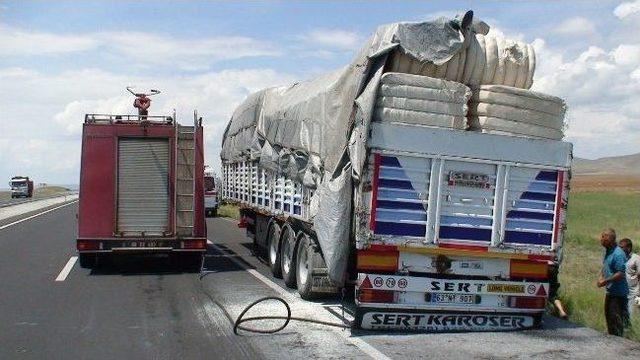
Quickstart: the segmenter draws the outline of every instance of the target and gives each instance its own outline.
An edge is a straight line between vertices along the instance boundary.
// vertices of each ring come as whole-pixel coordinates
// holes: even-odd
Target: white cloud
[[[640,13],[640,0],[637,0],[632,2],[624,2],[617,6],[614,10],[614,15],[621,19],[626,18],[630,16],[635,14]]]
[[[638,44],[620,44],[608,50],[595,46],[590,46],[576,56],[569,58],[563,54],[563,49],[548,48],[544,40],[536,39],[533,44],[538,62],[533,89],[565,98],[569,108],[567,115],[569,126],[567,132],[568,140],[574,142],[576,155],[583,157],[597,157],[631,153],[640,151],[640,129],[637,120],[640,116],[640,110],[637,110],[637,95],[640,91],[640,79],[633,78],[640,75],[640,49]]]
[[[565,20],[556,27],[555,32],[559,34],[568,36],[579,35],[583,36],[586,35],[592,35],[596,33],[596,27],[594,23],[586,18],[582,17],[574,17]]]
[[[234,36],[205,37],[194,39],[185,39],[143,32],[99,32],[82,35],[63,35],[43,32],[27,31],[7,26],[0,26],[0,56],[24,56],[62,54],[85,52],[90,50],[99,51],[106,56],[123,57],[138,65],[173,65],[185,70],[207,70],[210,64],[223,60],[267,56],[280,56],[280,51],[271,43],[247,37]]]
[[[640,45],[621,44],[616,48],[612,51],[612,56],[615,62],[620,65],[625,66],[631,66],[635,65],[640,64]]]
[[[185,125],[192,122],[194,108],[204,118],[205,130],[206,160],[217,170],[219,166],[219,153],[223,131],[235,107],[250,93],[266,87],[287,84],[295,80],[292,76],[267,69],[226,70],[186,76],[144,77],[133,77],[115,74],[95,69],[87,69],[50,75],[20,68],[0,69],[0,83],[12,82],[12,87],[0,87],[0,107],[6,115],[0,135],[0,153],[4,161],[0,161],[0,179],[19,173],[29,174],[39,182],[62,183],[77,183],[79,170],[80,136],[85,113],[134,114],[135,110],[132,106],[133,98],[125,90],[126,85],[136,85],[139,89],[157,88],[163,90],[162,94],[154,96],[150,114],[171,114],[176,108],[178,120]]]
[[[304,40],[313,45],[330,48],[351,50],[360,46],[361,38],[354,32],[337,29],[316,29],[302,36]]]
[[[197,70],[206,69],[209,64],[222,60],[264,56],[279,56],[280,52],[270,43],[251,38],[238,36],[188,39],[181,39],[140,32],[110,32],[96,35],[97,38],[101,40],[102,46],[113,52],[127,57],[143,64],[162,64],[171,63],[187,70]]]
[[[89,36],[65,35],[53,34],[41,32],[30,32],[6,26],[0,26],[0,55],[8,56],[21,55],[38,55],[60,53],[69,53],[83,51],[95,48],[98,44],[97,40]]]

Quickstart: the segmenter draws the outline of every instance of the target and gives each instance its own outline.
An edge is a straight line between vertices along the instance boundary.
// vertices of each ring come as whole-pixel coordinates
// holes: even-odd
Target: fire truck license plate
[[[449,304],[472,304],[476,303],[476,295],[463,294],[447,293],[427,293],[425,296],[427,301],[432,303]]]
[[[164,242],[160,241],[132,241],[127,245],[130,247],[151,248],[160,247],[164,247]]]

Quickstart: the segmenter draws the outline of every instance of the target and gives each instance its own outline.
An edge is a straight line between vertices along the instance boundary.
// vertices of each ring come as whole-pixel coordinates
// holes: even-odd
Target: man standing
[[[638,312],[638,304],[636,304],[636,299],[640,294],[640,284],[638,280],[638,273],[640,270],[640,255],[633,253],[633,245],[631,239],[625,238],[619,241],[619,247],[624,251],[627,256],[626,269],[626,279],[629,287],[628,304],[629,317]]]
[[[613,229],[609,228],[601,232],[600,243],[606,249],[600,278],[597,283],[597,287],[606,287],[605,306],[605,315],[608,333],[612,335],[622,336],[624,327],[627,310],[627,299],[629,291],[625,275],[626,256],[623,250],[617,246],[616,239],[616,234]]]

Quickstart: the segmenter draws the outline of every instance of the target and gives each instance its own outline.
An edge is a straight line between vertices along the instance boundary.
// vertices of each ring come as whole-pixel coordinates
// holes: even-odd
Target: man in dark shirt
[[[625,275],[626,255],[622,249],[617,246],[616,239],[616,234],[614,230],[610,228],[604,230],[601,234],[600,241],[605,250],[602,269],[600,278],[597,283],[598,287],[606,287],[605,306],[605,315],[608,333],[612,335],[622,336],[624,327],[627,310],[627,299],[629,291]]]

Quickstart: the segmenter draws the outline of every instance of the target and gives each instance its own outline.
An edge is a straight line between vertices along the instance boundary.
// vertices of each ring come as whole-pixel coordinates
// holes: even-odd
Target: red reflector
[[[365,278],[361,284],[360,287],[360,289],[371,289],[372,287],[371,281],[369,280],[368,276],[365,276]]]
[[[184,243],[184,248],[187,249],[205,249],[206,247],[206,240],[185,240]]]
[[[508,298],[509,307],[515,308],[528,309],[544,309],[546,302],[546,298],[542,297],[519,297],[513,296]]]
[[[363,289],[358,290],[358,300],[363,303],[394,303],[394,291],[381,290]]]
[[[94,250],[98,250],[100,246],[100,242],[96,240],[78,240],[77,243],[77,250],[79,251]]]
[[[238,228],[245,228],[247,227],[247,223],[245,217],[241,217],[239,223],[237,224]]]

